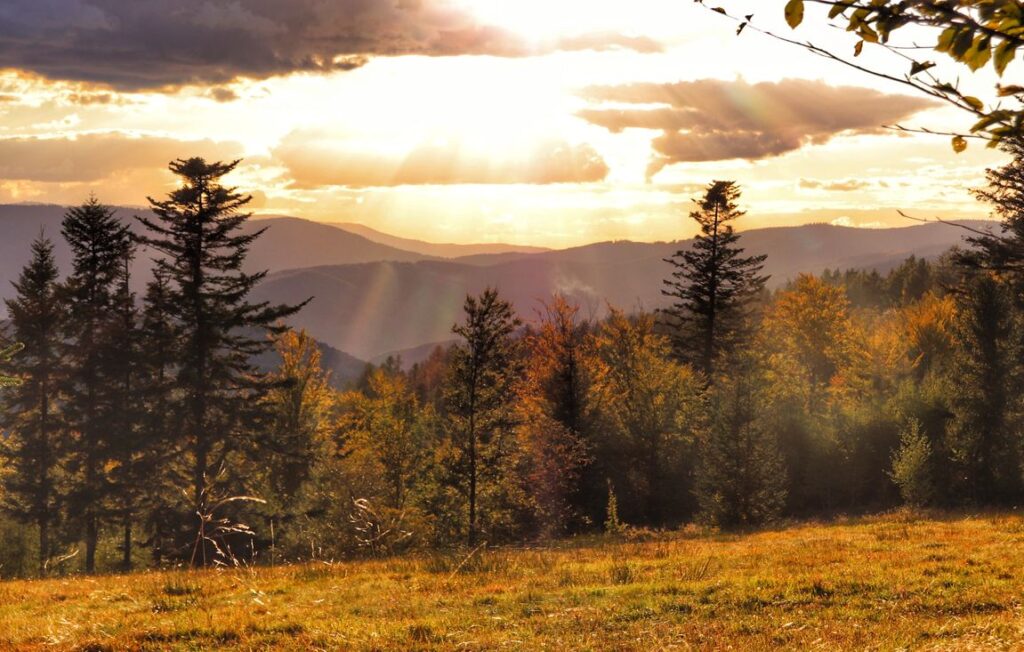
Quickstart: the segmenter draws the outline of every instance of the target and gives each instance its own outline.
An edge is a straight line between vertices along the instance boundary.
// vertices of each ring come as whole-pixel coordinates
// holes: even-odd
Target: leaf
[[[1014,41],[1008,39],[1003,41],[995,50],[994,65],[997,73],[1001,76],[1010,62],[1014,59],[1016,51],[1016,46]]]
[[[864,42],[863,40],[856,42],[854,49],[854,56],[857,57],[862,53]]]
[[[997,89],[999,97],[1005,97],[1024,94],[1024,86],[1014,85],[997,85]]]
[[[953,137],[951,142],[954,152],[958,154],[966,150],[967,146],[967,142],[966,139],[959,135]]]
[[[914,61],[911,67],[910,76],[913,76],[929,69],[937,65],[933,62],[920,62]]]
[[[786,5],[784,10],[785,18],[789,26],[794,29],[802,23],[804,16],[804,0],[789,0]]]
[[[982,101],[976,97],[970,96],[962,96],[963,101],[969,105],[973,109],[979,112],[984,110],[984,105]]]
[[[738,36],[739,36],[747,25],[747,22],[742,22],[737,29],[736,34]]]
[[[841,4],[834,4],[830,10],[828,15],[829,19],[833,19],[842,13],[847,7]]]
[[[711,10],[724,15],[728,15],[725,9],[721,7],[715,7]]]

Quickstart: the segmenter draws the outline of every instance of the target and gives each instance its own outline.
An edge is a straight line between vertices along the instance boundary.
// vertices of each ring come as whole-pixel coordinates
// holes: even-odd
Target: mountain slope
[[[267,233],[253,243],[246,262],[247,271],[277,271],[299,267],[360,263],[379,261],[414,261],[425,260],[431,257],[381,244],[333,226],[292,217],[253,218],[242,229],[247,233],[267,227]],[[10,281],[14,280],[30,257],[30,242],[42,232],[53,240],[57,263],[62,273],[66,273],[70,265],[70,252],[59,232],[65,207],[50,205],[0,205],[0,299],[9,298],[12,292]],[[136,290],[142,289],[149,277],[148,272],[152,252],[142,250],[137,258],[134,273]],[[143,228],[132,218],[136,215],[151,216],[145,209],[117,208],[118,215],[132,224],[134,231],[141,233]],[[0,315],[5,312],[0,305]]]
[[[524,318],[531,319],[541,300],[558,291],[579,303],[584,314],[604,315],[607,303],[627,309],[653,309],[664,305],[661,282],[670,269],[663,259],[691,242],[677,243],[601,243],[573,249],[536,254],[501,264],[481,267],[448,261],[408,263],[384,262],[291,270],[270,276],[255,292],[259,298],[274,301],[294,301],[296,297],[314,296],[314,301],[292,320],[319,339],[363,359],[376,359],[388,353],[451,339],[451,326],[459,317],[466,293],[476,294],[489,286],[497,287]],[[826,268],[873,268],[885,271],[911,255],[933,257],[961,242],[965,232],[949,225],[933,224],[894,229],[870,230],[824,225],[762,229],[745,232],[741,241],[749,253],[768,253],[766,272],[772,275],[771,287],[778,287],[802,272],[819,273]]]
[[[346,231],[357,234],[374,242],[425,255],[446,258],[456,258],[492,254],[530,254],[548,251],[547,248],[500,243],[459,244],[447,243],[434,243],[391,235],[361,224],[348,222],[330,224]]]

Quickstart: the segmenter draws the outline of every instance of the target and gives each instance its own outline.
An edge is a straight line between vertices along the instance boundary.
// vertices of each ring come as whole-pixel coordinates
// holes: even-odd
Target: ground
[[[624,540],[591,539],[532,549],[508,549],[367,561],[194,572],[180,571],[0,583],[0,650],[72,649],[93,650],[202,649],[486,650],[829,649],[1024,649],[1024,519],[1014,513],[920,517],[898,513],[879,517],[793,525],[747,534],[723,534],[690,530]]]

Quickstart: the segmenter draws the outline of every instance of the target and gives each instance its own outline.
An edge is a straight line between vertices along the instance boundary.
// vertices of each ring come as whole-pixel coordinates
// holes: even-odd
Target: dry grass
[[[643,542],[580,541],[549,549],[482,551],[460,567],[461,557],[432,556],[339,564],[206,572],[172,572],[0,583],[0,650],[77,649],[87,650],[162,649],[546,650],[761,649],[1024,649],[1021,581],[1024,576],[1024,520],[1013,513],[920,520],[903,514],[824,525],[803,525],[748,535],[674,534]]]

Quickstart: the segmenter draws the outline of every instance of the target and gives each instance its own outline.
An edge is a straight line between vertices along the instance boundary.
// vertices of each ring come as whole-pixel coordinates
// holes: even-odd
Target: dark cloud
[[[105,179],[119,172],[138,169],[163,169],[174,158],[197,156],[213,159],[231,159],[241,155],[241,146],[236,143],[210,141],[184,141],[159,137],[133,137],[116,133],[82,135],[75,138],[18,138],[0,139],[0,179],[46,182],[90,182]]]
[[[347,148],[344,142],[336,143],[315,132],[304,131],[290,133],[274,151],[274,155],[288,171],[295,187],[313,188],[327,186],[365,187],[370,186],[473,184],[546,184],[602,181],[608,173],[608,165],[592,147],[551,140],[540,143],[522,155],[505,158],[484,152],[470,152],[456,142],[423,144],[404,155],[354,151]]]
[[[737,159],[758,159],[783,154],[809,144],[821,144],[842,133],[876,133],[884,126],[936,105],[930,100],[900,95],[888,95],[871,89],[829,85],[823,82],[791,79],[753,84],[709,79],[671,84],[644,83],[623,86],[587,88],[582,94],[592,101],[629,105],[625,107],[594,108],[581,111],[580,117],[613,132],[634,128],[662,130],[664,134],[653,141],[655,156],[649,172],[654,173],[671,163]],[[642,109],[631,105],[647,105]]]
[[[190,84],[222,85],[239,77],[262,78],[295,72],[327,72],[352,69],[365,63],[368,56],[413,54],[436,55],[483,54],[502,56],[524,56],[538,51],[523,39],[503,29],[481,24],[441,0],[4,0],[0,5],[0,67],[24,70],[50,78],[106,84],[121,90],[159,89]],[[628,48],[651,52],[659,47],[649,39],[611,34],[579,37],[538,47],[542,50]]]

